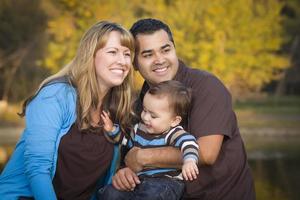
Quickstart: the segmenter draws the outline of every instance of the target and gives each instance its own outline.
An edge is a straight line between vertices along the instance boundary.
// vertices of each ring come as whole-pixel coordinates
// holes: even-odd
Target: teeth
[[[160,68],[153,70],[156,72],[163,72],[167,70],[167,68],[165,66],[164,68]]]
[[[123,74],[124,70],[120,69],[111,69],[112,72],[118,74]]]

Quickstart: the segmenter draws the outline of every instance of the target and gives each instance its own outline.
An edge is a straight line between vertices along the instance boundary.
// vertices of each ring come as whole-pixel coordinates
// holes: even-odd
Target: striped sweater
[[[122,140],[122,144],[127,146],[129,148],[135,147],[146,148],[155,148],[159,147],[172,146],[180,149],[182,153],[183,157],[183,161],[191,159],[198,163],[199,158],[198,151],[198,145],[194,136],[184,130],[182,126],[177,126],[172,128],[168,131],[164,133],[160,134],[151,134],[147,133],[145,127],[142,123],[135,124],[135,125],[130,135],[132,137],[129,139],[124,137]],[[153,168],[149,169],[145,169],[137,174],[140,175],[159,175],[172,174],[172,177],[178,171],[178,169],[172,168]],[[107,134],[111,139],[115,140],[120,133],[119,128],[112,133]]]

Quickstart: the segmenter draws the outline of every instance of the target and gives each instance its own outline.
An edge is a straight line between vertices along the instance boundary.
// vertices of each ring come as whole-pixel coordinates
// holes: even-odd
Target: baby
[[[186,132],[179,124],[187,118],[191,100],[191,91],[181,84],[180,82],[171,80],[162,82],[150,88],[143,98],[143,110],[141,114],[141,122],[135,124],[131,134],[131,138],[123,138],[122,144],[126,144],[129,148],[135,147],[146,148],[152,148],[166,146],[172,146],[180,149],[182,153],[183,163],[181,173],[178,169],[172,168],[147,168],[138,173],[141,183],[132,191],[120,191],[116,189],[111,185],[107,186],[99,191],[99,195],[100,199],[134,199],[141,195],[145,199],[180,199],[184,190],[184,184],[182,176],[186,181],[196,179],[199,172],[197,166],[199,157],[198,154],[198,145],[194,136]],[[103,111],[101,116],[107,136],[113,141],[118,142],[121,140],[119,126],[111,121],[109,114]],[[174,197],[169,196],[174,194]]]

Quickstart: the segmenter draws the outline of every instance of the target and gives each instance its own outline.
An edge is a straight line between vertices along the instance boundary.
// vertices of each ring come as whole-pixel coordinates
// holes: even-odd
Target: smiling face
[[[95,65],[98,84],[102,91],[106,91],[115,86],[121,85],[131,69],[132,64],[131,63],[131,54],[130,49],[126,47],[121,45],[121,34],[117,31],[113,31],[109,33],[108,38],[106,44],[95,53],[94,63]]]
[[[138,34],[136,37],[137,46],[138,46],[137,50],[136,61],[139,71],[144,78],[151,84],[156,84],[160,82],[173,79],[178,69],[179,64],[174,45],[170,40],[167,33],[163,30],[159,30],[151,34]]]
[[[168,98],[166,95],[162,96],[152,95],[148,93],[144,96],[143,105],[143,110],[141,114],[141,118],[143,122],[145,125],[147,133],[152,134],[159,134],[163,133],[167,131],[172,127],[174,127],[180,123],[181,119],[181,117],[175,115],[173,109],[170,107]]]

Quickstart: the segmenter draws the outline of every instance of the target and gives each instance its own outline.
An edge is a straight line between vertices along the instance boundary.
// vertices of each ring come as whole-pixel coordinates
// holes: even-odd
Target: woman
[[[107,22],[99,22],[93,26],[86,32],[81,40],[77,53],[73,60],[59,72],[43,81],[36,94],[25,101],[22,114],[26,116],[26,127],[11,158],[0,177],[0,199],[34,199],[38,200],[69,199],[93,199],[94,192],[108,180],[114,171],[117,151],[115,147],[105,139],[101,125],[100,112],[107,111],[120,124],[121,131],[130,126],[132,71],[132,62],[134,51],[134,41],[130,33],[118,24]]]

